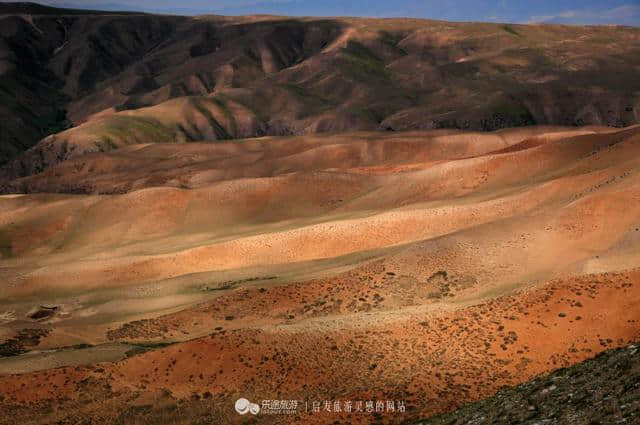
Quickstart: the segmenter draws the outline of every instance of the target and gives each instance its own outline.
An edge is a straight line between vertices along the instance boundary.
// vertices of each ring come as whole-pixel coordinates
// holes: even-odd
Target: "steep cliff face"
[[[9,169],[36,170],[42,167],[31,164],[35,156],[46,156],[41,149],[50,149],[49,139],[22,158],[20,154],[51,134],[125,110],[144,117],[140,108],[155,106],[180,97],[211,99],[228,106],[225,114],[237,127],[207,119],[208,128],[198,127],[201,133],[179,130],[169,132],[171,140],[298,134],[352,130],[394,130],[444,128],[486,130],[535,124],[626,126],[640,121],[640,29],[623,27],[533,26],[442,22],[404,19],[327,19],[263,17],[187,17],[88,12],[21,5],[3,5],[0,14],[0,164],[18,158]],[[91,135],[103,148],[111,146],[102,135]],[[176,118],[160,119],[162,126],[176,126]],[[55,137],[63,143],[73,144],[64,133]],[[200,113],[194,105],[186,115]],[[56,156],[63,150],[56,145]]]

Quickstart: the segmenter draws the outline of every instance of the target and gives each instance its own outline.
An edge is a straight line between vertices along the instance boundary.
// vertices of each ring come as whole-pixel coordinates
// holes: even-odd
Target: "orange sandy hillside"
[[[639,304],[640,272],[610,273],[555,280],[520,293],[452,311],[439,311],[420,306],[397,309],[385,316],[357,312],[278,325],[216,331],[211,336],[136,357],[115,365],[103,365],[98,369],[66,369],[2,378],[4,402],[41,402],[66,396],[72,400],[85,397],[79,390],[87,379],[106,384],[116,396],[132,395],[141,404],[146,396],[168,390],[175,398],[190,397],[194,394],[212,393],[224,415],[224,423],[243,423],[233,409],[233,402],[239,395],[254,399],[349,400],[367,400],[374,395],[383,400],[406,400],[410,413],[386,418],[390,422],[442,412],[491,393],[503,386],[521,382],[537,374],[585,359],[604,349],[625,344],[639,337],[640,308]],[[340,418],[356,423],[370,423],[370,416],[310,415],[292,419],[290,423],[329,423]],[[85,412],[100,412],[105,400],[98,397],[83,408]],[[258,306],[268,300],[269,292],[251,297]],[[273,423],[289,423],[285,416]],[[23,391],[25,382],[32,390]],[[96,390],[86,387],[90,395]]]
[[[601,351],[640,339],[640,129],[539,127],[484,133],[442,131],[338,134],[191,144],[137,145],[71,158],[35,175],[6,182],[5,188],[17,193],[0,198],[0,349],[13,355],[0,357],[0,423],[46,423],[87,420],[97,423],[247,423],[232,407],[238,396],[254,400],[405,400],[409,409],[404,414],[354,415],[334,413],[261,416],[257,420],[269,424],[396,423],[444,412],[550,370],[579,362]],[[44,319],[33,313],[48,310]]]

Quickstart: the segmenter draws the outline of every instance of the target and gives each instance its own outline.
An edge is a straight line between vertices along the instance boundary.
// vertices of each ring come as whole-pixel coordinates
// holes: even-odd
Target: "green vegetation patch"
[[[131,349],[125,352],[125,356],[128,358],[134,356],[150,351],[164,348],[175,344],[171,342],[146,342],[144,343],[138,343],[133,345]]]
[[[483,130],[488,131],[492,131],[501,128],[527,126],[536,124],[536,120],[528,109],[522,104],[515,102],[509,102],[505,101],[497,104],[490,108],[490,116],[482,120],[481,123]]]
[[[503,27],[502,25],[502,30],[510,34],[518,37],[522,37],[523,36],[512,27],[508,25],[504,25]]]
[[[265,277],[252,277],[243,279],[235,280],[231,280],[218,283],[212,283],[204,285],[199,289],[206,292],[215,291],[219,291],[231,289],[240,284],[245,283],[259,281],[272,280],[277,279],[277,276],[269,276]]]
[[[0,345],[0,357],[6,357],[17,356],[28,352],[30,348],[35,347],[39,344],[41,339],[45,337],[50,333],[50,329],[22,329],[17,335],[1,344]]]
[[[57,110],[50,115],[41,118],[39,125],[41,133],[45,136],[58,133],[67,129],[71,127],[71,123],[68,119],[65,110]]]
[[[369,80],[385,80],[389,79],[389,75],[386,69],[383,61],[379,58],[364,45],[355,41],[349,41],[346,47],[341,49],[341,55],[338,63],[341,70],[346,74],[356,79],[365,81]]]
[[[101,137],[102,141],[111,145],[121,144],[123,145],[154,142],[155,143],[169,143],[173,141],[175,137],[174,133],[159,121],[152,118],[144,117],[135,117],[118,115],[114,115],[105,122],[103,124]]]

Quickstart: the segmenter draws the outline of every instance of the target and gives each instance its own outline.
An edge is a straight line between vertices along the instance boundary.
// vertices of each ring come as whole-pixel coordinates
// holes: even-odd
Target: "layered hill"
[[[333,131],[451,128],[486,130],[533,124],[625,126],[639,122],[640,29],[625,27],[588,27],[454,23],[411,19],[291,18],[270,16],[236,17],[206,16],[188,17],[92,12],[46,8],[28,4],[2,4],[0,20],[0,163],[15,160],[3,174],[4,179],[31,174],[86,150],[103,150],[129,143],[213,139],[271,135],[297,135]],[[112,128],[130,125],[138,129],[134,137],[117,137]],[[171,111],[179,105],[183,117],[197,117],[201,122],[193,128]],[[22,157],[21,153],[44,139],[41,144]],[[58,133],[67,128],[80,126],[82,130]]]
[[[209,142],[134,144],[66,159],[39,173],[8,181],[0,201],[0,424],[64,422],[193,424],[197,423],[239,424],[248,421],[234,410],[235,400],[297,400],[299,408],[290,415],[263,415],[255,419],[273,424],[401,424],[445,413],[551,371],[577,364],[607,349],[624,346],[640,339],[640,127],[617,129],[606,127],[529,127],[489,132],[442,130],[402,132],[362,132]],[[403,401],[406,412],[311,411],[311,405],[328,401]],[[553,400],[540,396],[537,407],[551,406]]]

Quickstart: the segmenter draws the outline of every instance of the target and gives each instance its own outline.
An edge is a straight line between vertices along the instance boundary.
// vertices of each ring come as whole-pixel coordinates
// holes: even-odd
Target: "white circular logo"
[[[249,411],[250,409],[251,414],[256,415],[258,415],[260,411],[260,407],[258,404],[252,403],[250,406]]]
[[[249,412],[249,408],[251,403],[247,399],[243,398],[239,398],[235,403],[235,409],[240,415],[244,415]]]
[[[239,398],[235,403],[235,409],[240,415],[244,415],[250,413],[253,415],[258,415],[260,411],[260,407],[257,403],[252,403],[248,400],[244,398]]]

